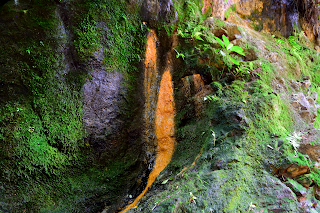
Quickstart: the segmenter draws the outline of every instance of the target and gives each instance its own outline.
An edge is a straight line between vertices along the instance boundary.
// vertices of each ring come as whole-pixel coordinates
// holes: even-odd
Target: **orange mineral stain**
[[[154,182],[154,180],[167,165],[170,161],[174,151],[175,138],[174,137],[174,121],[175,111],[173,93],[173,85],[170,70],[166,70],[163,75],[161,80],[156,113],[156,137],[158,142],[157,151],[157,155],[154,170],[150,173],[149,179],[152,178]],[[154,175],[154,177],[151,176]]]
[[[145,62],[144,61],[145,69],[144,78],[145,94],[148,98],[148,95],[150,95],[151,89],[152,84],[155,79],[155,78],[151,76],[158,74],[156,73],[157,69],[157,52],[156,47],[157,41],[157,37],[154,30],[151,30],[148,35],[147,40]]]
[[[173,84],[171,75],[170,71],[172,70],[170,63],[170,58],[171,54],[169,54],[169,57],[165,71],[162,76],[159,89],[155,120],[155,133],[157,141],[157,145],[155,165],[149,176],[146,188],[144,190],[134,201],[123,210],[120,212],[123,213],[132,208],[135,208],[140,199],[143,197],[162,170],[167,166],[170,161],[174,151],[175,138],[174,137],[174,122],[175,110],[173,94]],[[145,87],[146,93],[145,98],[150,97],[150,93],[152,90],[152,82],[150,78],[155,74],[150,71],[156,72],[156,51],[152,48],[156,48],[156,44],[155,35],[153,31],[151,31],[148,37],[148,41],[147,45],[145,67]],[[149,103],[152,104],[152,101]],[[149,100],[145,100],[148,102]]]
[[[144,119],[146,132],[145,133],[145,139],[147,144],[152,144],[154,140],[154,136],[152,130],[154,125],[155,103],[157,96],[157,81],[158,77],[157,60],[157,43],[158,39],[154,30],[150,30],[147,37],[147,41],[145,57],[144,66],[144,94],[145,100]]]

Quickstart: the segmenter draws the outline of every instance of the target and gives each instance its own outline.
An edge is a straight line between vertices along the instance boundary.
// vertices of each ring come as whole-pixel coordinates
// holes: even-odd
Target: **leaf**
[[[237,46],[233,46],[231,49],[231,51],[233,51],[241,55],[245,56],[246,55],[242,52],[244,51],[241,47]]]
[[[233,46],[233,44],[231,43],[227,46],[227,50],[231,49]]]
[[[240,64],[239,61],[238,61],[232,57],[230,56],[231,61],[235,64],[238,65]]]
[[[251,61],[249,64],[250,70],[253,70],[253,63]]]
[[[213,44],[215,43],[215,38],[214,37],[216,36],[212,35],[214,34],[208,33],[206,35],[206,39],[209,40],[207,41]]]
[[[221,49],[220,52],[223,56],[226,56],[226,52],[225,54]]]
[[[225,45],[227,47],[229,44],[230,43],[228,38],[224,35],[222,35],[222,38]]]
[[[225,46],[221,39],[217,37],[214,36],[215,40],[224,48],[225,48]]]
[[[167,179],[165,180],[160,184],[166,184],[167,183],[169,179]]]
[[[200,34],[201,36],[201,32],[197,32],[195,33],[194,33],[193,37],[198,40],[205,41],[201,38]]]
[[[177,31],[177,35],[183,37],[184,37],[184,36],[183,32],[179,29]]]

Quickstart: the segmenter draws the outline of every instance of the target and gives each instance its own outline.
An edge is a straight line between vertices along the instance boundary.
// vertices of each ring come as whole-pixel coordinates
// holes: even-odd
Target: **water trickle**
[[[18,2],[18,0],[14,0],[15,5],[16,5],[20,4]]]
[[[148,120],[150,117],[149,113],[153,111],[148,108],[152,108],[155,104],[153,91],[157,91],[156,76],[158,75],[157,62],[157,55],[156,46],[157,40],[155,32],[151,30],[148,36],[146,53],[144,82],[146,102],[145,121],[147,125],[155,127],[155,135],[157,142],[156,156],[155,165],[149,176],[147,184],[142,193],[128,206],[120,213],[125,212],[131,208],[135,207],[139,201],[145,194],[163,169],[167,166],[170,161],[174,151],[175,138],[174,137],[174,125],[175,107],[173,93],[173,83],[171,75],[172,67],[171,54],[168,53],[165,70],[161,78],[160,86],[158,94],[156,92],[157,98],[157,102],[155,112],[155,119]],[[147,130],[145,134],[149,134]]]

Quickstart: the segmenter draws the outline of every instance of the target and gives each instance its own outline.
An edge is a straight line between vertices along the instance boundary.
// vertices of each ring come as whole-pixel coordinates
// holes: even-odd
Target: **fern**
[[[319,169],[314,169],[314,170],[310,172],[312,173],[305,175],[307,176],[313,180],[319,187],[320,185],[320,173]]]
[[[297,151],[300,145],[300,142],[302,138],[302,133],[300,132],[298,133],[294,132],[294,133],[290,135],[286,138],[288,142],[292,145],[295,151]]]

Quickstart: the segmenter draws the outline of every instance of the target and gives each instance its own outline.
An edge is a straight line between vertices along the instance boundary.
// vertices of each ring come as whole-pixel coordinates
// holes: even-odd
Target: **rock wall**
[[[319,25],[317,17],[318,13],[317,6],[314,2],[301,0],[295,1],[268,0],[264,1],[247,0],[243,1],[242,0],[228,1],[204,0],[204,5],[202,9],[203,14],[209,12],[213,17],[217,17],[222,20],[225,20],[240,25],[249,27],[259,31],[267,31],[275,34],[278,32],[287,37],[293,34],[295,30],[303,30],[311,41],[319,45],[317,39],[319,34],[317,29]]]
[[[318,13],[315,3],[307,1],[250,0],[246,1],[229,0],[225,1],[183,1],[159,0],[133,1],[74,0],[68,1],[21,0],[10,1],[1,8],[0,15],[0,185],[0,211],[61,212],[114,212],[120,210],[145,190],[149,190],[136,209],[129,211],[180,212],[209,212],[274,211],[301,212],[316,209],[320,182],[317,178],[319,147],[311,145],[319,138],[317,111],[319,107],[317,98],[319,81],[318,71],[320,58],[311,47],[318,42]],[[170,147],[169,156],[175,139],[177,147],[171,162],[149,189],[145,188],[156,161],[156,146],[164,152]],[[218,41],[213,35],[220,38],[225,35],[232,45],[244,48],[245,57],[230,53],[241,62],[239,66],[234,65],[219,67],[224,62]],[[160,83],[169,63],[171,76],[166,75],[164,85],[174,93],[174,100],[167,95],[160,95],[168,104],[163,104],[164,110],[157,108]],[[147,58],[144,53],[148,27],[158,35],[151,48],[157,59]],[[283,38],[294,34],[295,25],[307,35],[300,33],[290,40]],[[157,111],[171,114],[165,116],[163,120],[155,115]],[[169,135],[156,137],[157,128],[161,133],[168,129]],[[288,139],[300,140],[300,147]],[[289,157],[295,153],[299,153],[299,159]],[[159,171],[154,170],[153,180],[159,175]],[[297,181],[304,187],[297,190]],[[159,71],[155,76],[152,72],[155,68]],[[156,80],[146,80],[154,75]],[[175,120],[170,116],[175,111]],[[144,64],[151,69],[143,69]]]
[[[140,53],[139,48],[144,46],[144,39],[138,39],[144,36],[145,30],[141,25],[138,9],[133,5],[127,5],[122,1],[102,1],[97,4],[93,1],[41,1],[18,0],[9,2],[0,8],[0,70],[0,137],[1,185],[0,208],[4,211],[19,211],[25,209],[34,213],[46,208],[48,212],[59,211],[67,211],[94,212],[101,211],[107,206],[113,213],[126,192],[140,191],[137,176],[143,179],[148,168],[150,159],[145,156],[141,136],[143,126],[141,118],[143,101],[138,91],[139,72],[135,71],[139,64]],[[71,200],[60,200],[67,194],[72,195]],[[110,23],[118,22],[117,29]],[[22,198],[27,194],[31,194],[26,200]],[[51,203],[60,203],[57,207]],[[129,19],[123,19],[127,15]]]

